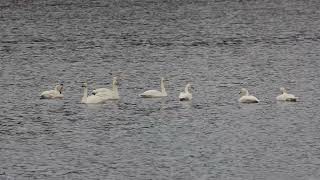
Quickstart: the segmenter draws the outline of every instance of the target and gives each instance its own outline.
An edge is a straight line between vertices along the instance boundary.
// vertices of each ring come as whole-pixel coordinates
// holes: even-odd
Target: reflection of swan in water
[[[241,97],[240,96],[239,102],[244,103],[258,103],[259,101],[257,98],[251,95],[249,95],[249,93],[247,89],[243,88],[239,91],[241,92],[239,93]]]
[[[62,83],[60,84],[55,86],[54,90],[45,91],[41,93],[40,98],[41,99],[62,99],[64,97],[62,93],[63,89],[63,85]]]
[[[97,96],[93,95],[89,96],[87,94],[88,92],[87,83],[83,83],[82,88],[83,86],[84,90],[83,96],[81,102],[81,103],[90,104],[98,104],[106,102],[107,98],[106,98],[103,96]]]
[[[182,101],[187,101],[192,99],[192,95],[189,91],[189,88],[192,86],[190,85],[192,84],[188,83],[185,88],[185,91],[180,93],[179,96],[179,100]]]
[[[294,102],[297,101],[297,97],[296,97],[292,94],[288,94],[286,89],[282,87],[281,86],[280,91],[283,93],[279,95],[275,98],[279,101],[290,101]]]
[[[105,88],[99,88],[92,91],[92,95],[93,94],[96,96],[103,96],[109,99],[114,100],[120,99],[118,91],[118,86],[119,84],[116,77],[114,77],[113,80],[112,86],[112,90]]]
[[[166,97],[167,95],[164,85],[164,79],[162,76],[161,81],[161,92],[157,90],[150,90],[146,91],[138,96],[141,96],[139,97],[147,98],[151,98]]]

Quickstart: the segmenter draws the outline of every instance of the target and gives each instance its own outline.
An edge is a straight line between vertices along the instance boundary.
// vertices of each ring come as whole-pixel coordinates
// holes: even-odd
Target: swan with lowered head
[[[190,85],[192,84],[188,83],[185,88],[185,91],[184,92],[180,92],[179,96],[179,100],[182,101],[187,101],[192,99],[192,94],[189,92],[189,88],[192,86]]]
[[[297,101],[297,97],[296,97],[292,94],[288,94],[286,89],[283,87],[281,87],[280,90],[282,94],[278,95],[276,98],[276,100],[281,101],[289,101],[293,102]]]
[[[113,80],[112,86],[112,90],[105,88],[99,88],[92,91],[92,94],[96,96],[104,96],[109,98],[107,99],[115,100],[120,99],[118,90],[118,86],[119,84],[116,77],[114,77]]]
[[[249,93],[247,89],[243,88],[239,91],[241,92],[239,93],[241,97],[240,96],[239,102],[244,103],[258,103],[259,101],[257,98],[251,95],[249,95]]]
[[[146,91],[138,96],[141,96],[139,97],[148,98],[153,98],[166,97],[167,95],[164,84],[164,79],[162,76],[161,81],[161,91],[155,90],[150,90]]]
[[[105,103],[107,99],[108,98],[106,98],[103,96],[97,96],[93,95],[89,96],[87,95],[88,91],[87,83],[85,81],[82,86],[84,89],[83,97],[82,98],[81,103],[90,104],[98,104]]]
[[[63,85],[61,82],[60,84],[55,86],[54,90],[50,90],[42,92],[40,96],[40,99],[62,99],[64,97],[62,93],[63,89]]]

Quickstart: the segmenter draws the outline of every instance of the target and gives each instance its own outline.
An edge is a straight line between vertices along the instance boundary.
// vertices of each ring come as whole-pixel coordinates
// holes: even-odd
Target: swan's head
[[[240,96],[244,96],[249,94],[247,89],[243,88],[241,88],[240,93],[239,91]]]
[[[188,90],[192,89],[193,91],[194,87],[190,85],[192,84],[190,83],[188,83],[186,86],[186,87]]]
[[[280,90],[282,94],[287,93],[287,90],[283,87],[281,87]]]
[[[161,77],[161,81],[162,83],[166,82],[170,81],[169,80],[163,77]]]
[[[63,84],[60,84],[59,87],[59,91],[61,95],[64,88]]]
[[[82,87],[87,87],[88,86],[86,82],[85,81],[82,85]]]
[[[117,79],[117,77],[113,77],[113,85],[117,85],[118,87],[119,83]]]

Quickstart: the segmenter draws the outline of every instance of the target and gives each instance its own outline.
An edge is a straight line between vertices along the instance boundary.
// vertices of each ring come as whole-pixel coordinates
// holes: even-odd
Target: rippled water
[[[320,73],[320,1],[304,0],[215,1],[141,0],[106,1],[100,0],[54,0],[50,1],[25,0],[21,1],[0,1],[0,58],[1,62],[0,81],[0,179],[169,179],[274,180],[311,180],[320,179],[320,124],[319,119],[320,87],[319,83]],[[89,105],[79,104],[82,96],[81,82],[87,81],[90,89],[109,86],[114,75],[121,79],[120,94],[122,100],[109,102],[103,105]],[[158,88],[161,75],[169,80],[166,86],[169,96],[162,99],[140,99],[137,95],[145,90]],[[40,100],[39,95],[42,91],[50,89],[59,81],[65,81],[65,100]],[[262,102],[254,105],[242,105],[237,102],[239,89],[245,87]],[[299,97],[299,103],[277,103],[275,99],[281,86],[287,87],[289,91]],[[179,102],[176,98],[187,82],[191,82],[195,88],[192,102]]]

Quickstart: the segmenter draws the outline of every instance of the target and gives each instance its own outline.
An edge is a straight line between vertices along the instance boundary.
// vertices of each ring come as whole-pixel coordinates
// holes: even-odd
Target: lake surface
[[[224,0],[181,1],[175,0],[123,0],[119,1],[87,0],[26,0],[0,2],[0,151],[0,179],[40,179],[55,179],[166,180],[170,179],[179,180],[320,180],[320,82],[320,1],[314,0],[242,0],[238,1]],[[120,78],[120,100],[100,105],[87,105],[79,103],[83,94],[82,82],[87,81],[90,89],[101,87],[110,87],[113,76]],[[137,95],[149,89],[160,89],[160,77],[166,77],[168,97],[160,99],[141,99]],[[60,80],[65,82],[64,100],[39,100],[41,91],[52,89]],[[238,104],[239,91],[243,86],[262,101],[258,104]],[[280,103],[275,101],[281,86],[288,88],[289,92],[299,97],[299,101],[295,103]],[[194,86],[192,102],[179,102],[177,97],[189,81]]]

